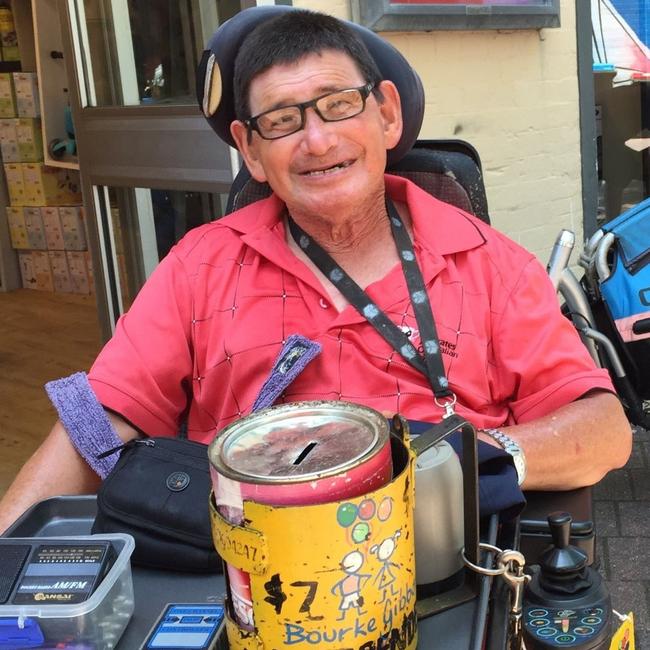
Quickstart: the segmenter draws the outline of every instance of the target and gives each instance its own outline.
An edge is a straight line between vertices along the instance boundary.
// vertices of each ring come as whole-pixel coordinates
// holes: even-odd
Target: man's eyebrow
[[[315,98],[330,93],[351,88],[354,86],[337,84],[335,85],[327,85],[319,87],[314,95],[310,98],[304,101],[308,102]],[[277,109],[298,105],[305,102],[299,102],[292,99],[287,99],[285,100],[281,100],[260,112],[266,112]]]

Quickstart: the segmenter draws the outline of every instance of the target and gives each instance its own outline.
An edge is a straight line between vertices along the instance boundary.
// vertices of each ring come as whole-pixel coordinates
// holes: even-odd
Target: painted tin
[[[387,483],[364,494],[322,504],[278,506],[245,499],[243,522],[238,525],[227,521],[211,498],[210,508],[213,538],[216,549],[228,564],[248,574],[255,617],[254,630],[248,630],[235,620],[229,608],[226,626],[230,648],[236,650],[300,648],[377,650],[390,647],[415,650],[417,643],[416,597],[413,522],[414,492],[414,455],[399,439],[392,437],[391,442],[394,477]]]
[[[287,404],[263,410],[233,423],[224,429],[210,446],[209,453],[212,480],[217,510],[229,523],[242,524],[244,517],[244,502],[248,501],[279,506],[288,506],[327,503],[368,493],[386,484],[392,478],[392,464],[388,424],[382,415],[369,408],[345,402],[318,401]],[[229,589],[235,617],[243,629],[252,630],[254,626],[253,603],[249,577],[245,571],[228,564]]]

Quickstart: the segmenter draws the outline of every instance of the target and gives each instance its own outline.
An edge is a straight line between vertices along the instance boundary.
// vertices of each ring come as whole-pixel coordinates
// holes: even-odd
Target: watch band
[[[502,431],[495,428],[488,429],[479,429],[484,433],[497,442],[502,449],[512,456],[517,473],[518,479],[518,484],[521,485],[526,477],[526,459],[523,450],[518,443],[511,438]]]

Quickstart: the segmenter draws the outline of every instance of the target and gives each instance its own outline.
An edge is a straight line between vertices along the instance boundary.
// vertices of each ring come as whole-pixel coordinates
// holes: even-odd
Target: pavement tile
[[[644,445],[650,445],[650,443],[644,443],[636,440],[633,444],[631,455],[625,466],[626,469],[643,469],[648,468],[646,460],[647,457],[644,449]]]
[[[604,537],[600,537],[597,535],[596,539],[594,568],[598,568],[597,569],[605,580],[609,580],[611,577],[609,567],[608,549]]]
[[[650,501],[633,501],[631,502],[619,502],[617,505],[620,524],[620,535],[623,537],[646,537],[650,538]],[[601,534],[606,535],[611,526],[603,525]],[[650,547],[650,539],[646,541]]]
[[[633,611],[635,619],[635,628],[641,629],[645,629],[648,619],[648,606],[645,585],[641,582],[630,582],[612,581],[607,583],[611,597],[612,607],[623,615]],[[638,646],[641,648],[648,648],[649,646]]]
[[[629,471],[643,471],[641,470],[629,470],[624,469],[611,472],[604,477],[604,479],[594,486],[593,493],[593,497],[595,501],[610,500],[633,500],[633,496],[631,479],[629,475]]]
[[[650,581],[650,544],[648,539],[642,538],[618,538],[610,537],[605,539],[609,563],[609,575],[619,581]]]
[[[635,441],[650,442],[650,432],[640,427],[633,427],[633,438]]]
[[[650,501],[650,470],[646,469],[630,469],[629,474],[632,482],[633,488],[634,499],[639,500],[645,500]],[[613,497],[615,498],[624,500],[624,497]]]
[[[617,522],[616,503],[609,501],[596,501],[593,505],[593,510],[594,522],[596,527],[597,535],[603,537],[611,536],[618,537],[628,534],[620,531]]]
[[[650,649],[650,632],[642,627],[640,627],[639,622],[635,616],[635,648],[638,650],[643,650]]]

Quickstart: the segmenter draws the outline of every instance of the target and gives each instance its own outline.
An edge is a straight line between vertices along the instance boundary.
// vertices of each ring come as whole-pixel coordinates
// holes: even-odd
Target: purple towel
[[[97,399],[84,372],[79,372],[66,377],[48,382],[45,386],[46,391],[60,418],[74,446],[94,471],[103,479],[110,473],[119,458],[119,454],[113,454],[105,458],[97,459],[99,454],[123,444],[109,420],[104,409]]]
[[[300,335],[294,334],[288,337],[271,371],[270,375],[263,385],[254,403],[252,410],[257,411],[272,406],[282,393],[304,369],[308,363],[321,353],[321,345]]]

